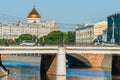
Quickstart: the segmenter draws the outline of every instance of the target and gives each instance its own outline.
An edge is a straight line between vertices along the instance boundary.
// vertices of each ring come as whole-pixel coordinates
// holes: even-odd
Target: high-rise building
[[[116,14],[109,15],[107,18],[108,23],[107,36],[107,40],[108,42],[120,44],[120,13],[114,13]]]

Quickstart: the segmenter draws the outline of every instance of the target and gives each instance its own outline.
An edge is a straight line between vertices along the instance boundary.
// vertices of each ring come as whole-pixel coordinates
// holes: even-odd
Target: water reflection
[[[1,76],[0,80],[18,80],[16,76],[12,77],[6,76],[2,77]]]
[[[66,76],[62,76],[48,75],[40,74],[39,71],[40,69],[37,67],[16,67],[18,68],[14,67],[10,67],[9,69],[11,70],[10,73],[10,74],[11,75],[0,78],[0,80],[112,80],[110,75],[112,75],[108,72],[109,73],[102,71],[98,71],[90,70],[92,71],[87,70],[75,69],[67,69],[67,74]],[[98,75],[93,75],[96,74]],[[113,79],[116,80],[118,79]],[[92,75],[89,75],[90,74]]]
[[[111,80],[106,78],[100,77],[96,77],[98,78],[94,77],[86,77],[74,76],[58,76],[50,75],[46,75],[46,79],[44,78],[45,79],[42,78],[41,80]],[[44,77],[45,77],[45,76],[44,75]]]
[[[56,80],[66,80],[66,76],[56,76]]]
[[[110,80],[105,78],[88,78],[87,77],[85,78],[85,77],[78,77],[76,76],[76,77],[67,77],[67,80]],[[111,79],[110,79],[111,80]]]
[[[47,75],[41,74],[41,80],[66,80],[66,76],[59,76],[51,75]]]
[[[2,77],[1,76],[0,80],[40,80],[40,75],[39,71],[40,71],[39,67],[8,67],[6,68],[10,70],[10,74],[8,76]]]
[[[65,76],[61,76],[47,75],[42,75],[41,78],[42,79],[40,79],[33,77],[29,77],[25,76],[27,77],[22,77],[22,76],[20,77],[16,76],[18,77],[13,76],[15,77],[6,76],[1,78],[0,80],[110,80],[112,79],[100,78],[96,78],[92,77],[90,78],[86,77],[72,76],[67,77]]]
[[[101,69],[96,70],[98,69],[67,69],[67,75],[66,76],[62,76],[48,75],[41,74],[41,80],[112,80],[111,75],[111,73],[106,71],[104,71]]]
[[[118,75],[113,75],[112,78],[112,80],[120,80],[120,74],[116,74]]]
[[[0,80],[8,80],[8,76],[4,76],[6,77],[1,77]]]
[[[46,75],[42,76],[41,75],[41,80],[112,80],[110,79],[105,78],[101,77],[100,79],[100,77],[96,78],[92,77],[87,77],[73,76],[60,76],[48,75],[44,76]]]
[[[8,67],[9,71],[10,69],[10,74],[11,75],[0,78],[0,80],[112,80],[111,77],[111,73],[106,71],[94,69],[67,69],[67,74],[66,76],[62,76],[48,75],[40,74],[40,70],[39,67]],[[113,79],[116,80],[118,79]]]

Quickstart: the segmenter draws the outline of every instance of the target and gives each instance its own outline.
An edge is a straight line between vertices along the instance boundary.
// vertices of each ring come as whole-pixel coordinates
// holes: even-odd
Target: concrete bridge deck
[[[3,54],[18,54],[27,53],[31,54],[32,53],[47,54],[56,54],[58,50],[59,47],[57,46],[42,46],[44,47],[38,46],[40,47],[34,46],[36,47],[32,46],[31,47],[19,46],[11,46],[7,47],[4,46],[0,47],[0,53]],[[84,53],[90,53],[97,54],[95,53],[108,54],[120,54],[120,47],[91,47],[93,46],[89,47],[73,47],[75,46],[71,47],[67,46],[65,48],[67,54],[75,53],[79,54]]]
[[[31,47],[25,46],[1,46],[0,49],[0,56],[1,58],[1,54],[24,54],[22,53],[27,54],[42,54],[42,59],[41,63],[43,72],[45,72],[51,74],[62,75],[66,75],[66,54],[79,54],[76,56],[81,56],[85,59],[89,61],[91,65],[98,67],[98,66],[102,66],[103,63],[107,63],[108,60],[110,64],[111,67],[112,58],[111,60],[111,53],[112,54],[120,54],[120,47],[118,46],[112,47],[114,46],[110,47],[102,47],[98,46],[94,47],[95,46],[87,47],[82,47],[66,46],[62,47],[58,46],[29,46]],[[2,64],[1,60],[0,63],[1,61],[1,65],[4,69],[6,73],[4,74],[8,74],[9,73]],[[106,56],[104,55],[108,54],[110,55],[110,58],[108,55]]]

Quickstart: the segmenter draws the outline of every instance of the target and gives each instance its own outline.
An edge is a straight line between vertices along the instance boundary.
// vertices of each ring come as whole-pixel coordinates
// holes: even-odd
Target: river
[[[68,69],[66,70],[67,74],[66,76],[62,76],[46,75],[40,74],[40,66],[39,62],[33,61],[35,62],[30,62],[31,58],[28,62],[26,61],[16,62],[18,58],[16,58],[16,61],[12,61],[7,59],[5,60],[3,60],[3,66],[4,64],[7,68],[8,69],[10,70],[10,74],[8,76],[2,77],[1,76],[0,80],[112,80],[112,76],[110,71],[109,69],[93,68],[82,68],[72,69]],[[20,57],[23,58],[23,57],[24,56]],[[113,79],[116,80],[118,79]],[[35,58],[34,56],[33,58]]]

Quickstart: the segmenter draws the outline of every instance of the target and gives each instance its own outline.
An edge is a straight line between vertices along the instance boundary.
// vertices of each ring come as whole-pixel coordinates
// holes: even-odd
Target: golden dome
[[[39,14],[35,8],[33,8],[31,12],[28,14],[27,18],[41,18],[40,14]]]

